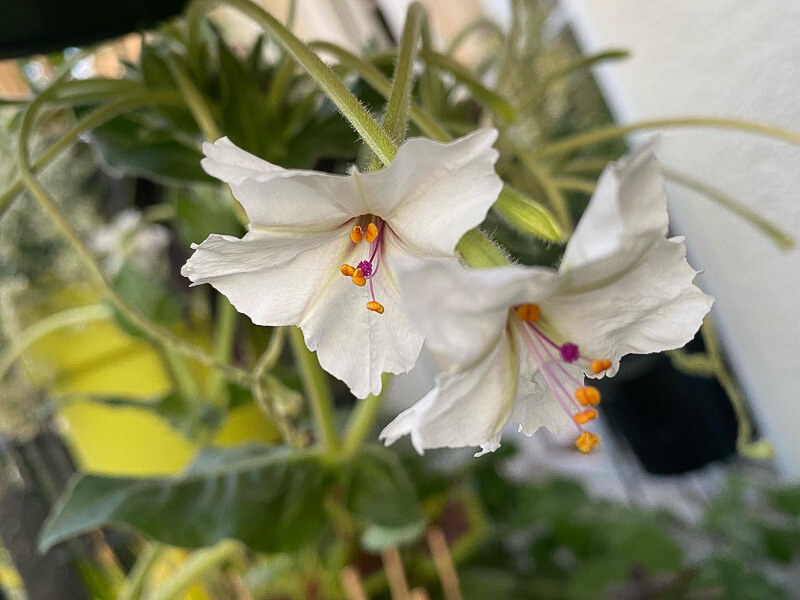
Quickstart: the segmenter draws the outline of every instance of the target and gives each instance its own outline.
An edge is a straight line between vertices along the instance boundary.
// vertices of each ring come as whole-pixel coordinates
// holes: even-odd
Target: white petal
[[[409,314],[425,336],[427,345],[432,352],[461,366],[466,366],[480,359],[495,345],[505,327],[510,307],[519,302],[534,302],[550,294],[556,281],[556,273],[549,269],[511,265],[497,268],[476,270],[463,267],[454,257],[400,264],[397,269],[398,280]]]
[[[348,225],[338,230],[317,234],[298,235],[272,232],[251,231],[241,239],[230,236],[212,235],[199,245],[194,246],[195,252],[182,269],[182,273],[196,284],[209,283],[228,298],[238,311],[248,315],[256,324],[273,326],[297,324],[312,302],[324,292],[324,284],[329,278],[337,276],[344,279],[337,269],[353,246],[348,237]]]
[[[480,446],[482,450],[479,454],[496,450],[499,446],[502,431],[514,408],[518,376],[518,360],[511,337],[504,335],[484,359],[471,368],[457,372],[446,372],[437,376],[435,388],[413,406],[402,413],[383,430],[380,436],[389,445],[408,433],[415,448],[420,453],[429,448],[450,447]]]
[[[599,261],[632,245],[665,237],[667,233],[668,219],[663,177],[660,164],[653,153],[653,144],[647,144],[636,152],[606,169],[600,178],[595,192],[566,248],[561,267],[562,271]]]
[[[352,178],[348,176],[334,175],[312,171],[284,169],[261,159],[237,147],[227,137],[217,140],[214,144],[204,143],[203,148],[206,157],[201,162],[204,169],[211,175],[229,184],[234,197],[244,208],[252,224],[256,227],[325,229],[339,226],[347,220],[368,212],[363,205]]]
[[[580,367],[550,360],[543,344],[538,344],[533,337],[514,327],[515,341],[520,353],[520,381],[511,422],[519,424],[519,431],[529,436],[543,426],[555,434],[572,422],[570,415],[577,410],[570,400],[578,381],[582,381],[583,373]]]
[[[387,168],[373,173],[357,175],[357,182],[371,213],[383,217],[400,237],[420,251],[439,256],[452,255],[456,245],[464,233],[481,223],[498,196],[503,184],[493,168],[499,154],[491,147],[497,136],[495,129],[479,129],[462,138],[446,144],[423,138],[412,138],[402,144],[394,161]]]
[[[361,398],[381,392],[381,373],[404,373],[414,366],[424,339],[403,309],[392,268],[397,256],[404,253],[392,231],[385,231],[382,243],[382,257],[379,269],[372,280],[376,299],[384,306],[385,312],[380,314],[367,310],[366,304],[370,299],[369,285],[359,287],[337,273],[326,288],[325,297],[314,303],[305,314],[299,324],[304,333],[307,346],[318,353],[319,362],[323,368],[346,383],[355,396]],[[350,264],[355,264],[364,257],[357,257],[358,248],[367,246],[362,244],[354,247]]]
[[[693,284],[696,273],[686,261],[686,250],[682,238],[657,240],[633,267],[593,289],[565,286],[561,292],[540,304],[544,320],[566,338],[579,345],[584,356],[610,359],[615,362],[608,375],[615,373],[619,357],[629,353],[643,354],[681,347],[693,338],[714,301]]]

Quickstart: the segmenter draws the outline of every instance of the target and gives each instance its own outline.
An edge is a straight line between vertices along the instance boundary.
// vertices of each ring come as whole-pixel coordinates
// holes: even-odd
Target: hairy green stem
[[[405,137],[414,79],[413,71],[419,42],[420,30],[426,15],[424,7],[418,2],[413,2],[408,9],[398,52],[398,59],[394,72],[391,90],[383,122],[383,126],[387,133],[397,142],[402,141]]]
[[[383,121],[383,126],[387,133],[398,144],[405,139],[414,81],[414,65],[419,41],[420,29],[426,15],[424,7],[417,2],[413,2],[408,9],[406,19],[398,53],[398,58],[395,68]],[[371,172],[381,167],[381,161],[375,155],[368,168]]]
[[[298,365],[303,382],[304,389],[311,404],[312,415],[316,425],[317,434],[322,445],[330,452],[334,453],[338,450],[339,442],[334,418],[332,398],[326,375],[320,366],[315,354],[306,347],[302,331],[298,328],[292,327],[289,331],[289,342]]]
[[[628,125],[615,125],[600,127],[588,132],[573,135],[543,145],[533,152],[538,159],[557,155],[577,150],[590,145],[623,137],[630,133],[641,130],[684,127],[689,128],[715,128],[739,130],[780,140],[800,146],[800,133],[759,123],[739,119],[710,117],[685,117],[642,121]]]
[[[335,57],[339,63],[353,70],[371,87],[386,98],[391,94],[392,82],[375,66],[337,45],[327,42],[318,41],[310,44],[312,48],[328,53]],[[412,101],[409,106],[409,115],[411,119],[422,131],[427,136],[438,141],[445,142],[453,140],[451,135],[437,123],[418,105]]]

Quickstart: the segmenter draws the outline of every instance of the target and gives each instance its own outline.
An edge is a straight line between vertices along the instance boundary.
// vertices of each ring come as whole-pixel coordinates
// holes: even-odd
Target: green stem
[[[187,405],[197,405],[202,397],[200,389],[183,356],[165,343],[162,348],[162,354],[172,381],[174,389]]]
[[[559,189],[584,193],[589,195],[593,194],[596,188],[596,183],[592,180],[576,177],[553,177],[552,181]]]
[[[156,544],[149,544],[146,548],[140,555],[133,568],[128,578],[119,593],[118,600],[140,600],[142,596],[142,592],[148,575],[152,567],[160,557],[164,550],[163,546]]]
[[[371,394],[364,399],[359,401],[350,418],[342,447],[342,458],[346,460],[354,455],[358,450],[366,438],[370,431],[376,418],[382,404],[383,394],[375,395]]]
[[[210,572],[214,572],[217,568],[233,559],[242,551],[239,543],[232,540],[225,540],[212,548],[196,551],[189,558],[176,572],[168,583],[159,589],[154,596],[154,600],[179,600],[185,597],[185,593],[192,584],[201,579]]]
[[[678,184],[701,194],[742,218],[758,229],[769,238],[780,248],[785,251],[791,250],[794,246],[795,242],[792,236],[775,225],[751,209],[730,196],[724,192],[686,174],[670,169],[664,169],[664,177]]]
[[[310,43],[310,47],[333,55],[339,63],[353,70],[371,87],[386,98],[390,95],[392,87],[391,81],[383,75],[381,71],[373,65],[337,45],[327,42],[318,41]],[[411,119],[422,131],[427,136],[438,141],[445,142],[453,140],[452,136],[438,124],[420,107],[412,101],[409,107],[409,115]]]
[[[426,112],[434,118],[438,116],[443,106],[443,86],[437,69],[432,65],[426,63],[421,77],[420,88],[421,100]],[[423,52],[431,52],[435,51],[431,36],[431,28],[429,20],[424,21],[421,34]]]
[[[542,78],[528,96],[519,103],[521,112],[526,111],[541,98],[548,87],[566,75],[574,71],[589,68],[600,62],[611,60],[618,60],[627,58],[631,55],[626,50],[614,49],[587,56],[583,56],[568,63]]]
[[[263,354],[259,357],[253,370],[253,376],[254,380],[259,381],[276,363],[282,351],[286,335],[286,327],[277,327],[272,330],[272,334],[268,344]]]
[[[398,59],[394,72],[391,90],[383,122],[384,129],[397,143],[405,138],[409,110],[414,81],[414,63],[416,58],[421,26],[426,17],[425,8],[418,2],[413,2],[408,9],[398,52]]]
[[[206,9],[215,4],[226,4],[252,19],[269,31],[280,45],[294,57],[320,87],[383,163],[388,166],[396,154],[396,146],[392,140],[361,103],[344,85],[333,71],[319,59],[317,55],[288,29],[263,9],[248,0],[196,0],[190,5],[189,14],[190,39],[197,39],[197,34],[191,32],[198,27],[199,18]]]
[[[660,119],[643,121],[628,125],[614,125],[597,128],[589,132],[573,135],[542,146],[534,152],[537,159],[561,154],[580,149],[586,146],[624,137],[630,133],[641,130],[679,127],[700,128],[706,127],[739,130],[777,139],[800,146],[800,134],[792,131],[763,124],[738,119],[710,117],[687,117],[679,118]]]
[[[62,328],[78,325],[94,320],[104,320],[112,317],[113,313],[107,306],[100,304],[70,309],[50,315],[38,321],[33,325],[22,332],[0,356],[0,381],[2,379],[16,360],[20,357],[23,352],[38,340],[52,332]]]
[[[420,29],[426,15],[424,7],[416,1],[409,6],[399,48],[397,61],[383,121],[383,127],[396,143],[402,142],[406,136],[408,117],[414,80],[413,70],[419,41]],[[377,170],[381,165],[380,161],[375,155],[368,168],[369,171]]]
[[[97,109],[83,118],[64,134],[39,157],[33,164],[33,171],[38,172],[52,162],[85,132],[95,128],[126,110],[147,104],[182,104],[182,98],[174,92],[168,92],[154,92],[121,98]],[[18,176],[0,196],[0,219],[5,212],[24,187],[23,179]]]
[[[214,366],[222,370],[233,380],[249,382],[249,374],[239,368],[220,363],[215,357],[209,355],[203,350],[175,336],[168,331],[148,321],[136,312],[114,289],[105,278],[101,268],[95,260],[81,235],[72,226],[64,216],[53,198],[35,177],[30,164],[28,147],[30,135],[38,108],[37,100],[30,105],[23,117],[19,132],[18,161],[20,176],[25,186],[79,256],[93,279],[97,282],[104,294],[124,318],[137,326],[144,335],[154,342],[171,347],[187,357],[209,366]]]
[[[469,89],[475,98],[477,100],[492,112],[506,122],[511,123],[517,119],[517,110],[503,97],[483,84],[467,69],[451,57],[433,52],[424,51],[422,55],[426,63],[433,65],[449,73],[460,83]]]
[[[304,389],[311,404],[312,414],[315,422],[318,437],[323,446],[330,452],[334,452],[338,449],[339,443],[334,418],[332,398],[326,375],[320,366],[315,354],[306,347],[302,332],[299,328],[294,327],[289,330],[289,341],[297,363],[299,367]]]
[[[481,18],[463,28],[452,40],[447,50],[447,55],[453,55],[461,45],[471,36],[476,33],[485,32],[494,36],[501,40],[504,36],[502,29],[494,22],[485,18]]]
[[[714,368],[714,374],[728,397],[734,412],[738,426],[736,443],[737,451],[746,453],[747,446],[752,442],[753,428],[743,397],[727,368],[723,359],[718,340],[711,322],[707,317],[701,328],[701,333],[706,352]]]

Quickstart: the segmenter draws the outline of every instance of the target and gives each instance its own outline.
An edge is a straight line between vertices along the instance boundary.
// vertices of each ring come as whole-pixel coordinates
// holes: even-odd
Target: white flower
[[[585,453],[597,444],[598,438],[582,426],[595,417],[600,396],[595,387],[584,387],[583,376],[614,375],[622,355],[651,353],[680,347],[692,339],[713,301],[692,284],[696,273],[686,262],[683,238],[667,238],[668,219],[660,165],[648,147],[606,170],[589,205],[567,247],[559,270],[516,265],[484,270],[465,269],[453,258],[399,267],[400,288],[407,299],[407,311],[425,334],[427,347],[449,362],[450,368],[437,376],[434,389],[389,424],[380,435],[389,445],[407,433],[420,454],[425,448],[480,446],[483,454],[499,447],[502,429],[508,421],[520,424],[518,429],[529,436],[541,426],[556,432],[571,420],[581,433],[575,443]]]
[[[103,268],[113,276],[117,275],[128,260],[132,260],[135,265],[143,270],[150,270],[163,259],[162,254],[169,244],[169,232],[165,227],[155,224],[147,224],[143,221],[141,213],[132,209],[125,209],[116,215],[110,223],[96,232],[89,241],[92,249],[104,257]]]
[[[317,351],[321,366],[346,383],[357,397],[380,393],[382,372],[401,373],[413,367],[423,342],[422,335],[406,315],[396,286],[393,266],[400,257],[412,262],[453,255],[461,235],[482,222],[503,185],[494,170],[496,130],[482,129],[446,145],[418,137],[402,144],[393,163],[381,171],[364,174],[354,171],[348,176],[279,168],[238,148],[225,138],[204,146],[203,166],[208,173],[228,183],[252,223],[243,239],[213,234],[200,244],[181,272],[195,284],[210,283],[258,325],[299,325],[309,348]]]

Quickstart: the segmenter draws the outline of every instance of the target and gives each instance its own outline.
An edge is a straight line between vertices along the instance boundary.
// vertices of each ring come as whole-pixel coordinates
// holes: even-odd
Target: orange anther
[[[374,301],[369,301],[366,306],[369,310],[376,312],[379,314],[383,314],[384,312],[384,308],[379,302],[372,300]]]
[[[351,266],[346,264],[342,264],[340,267],[340,272],[344,275],[348,277],[350,277],[354,274],[356,269],[355,268]]]
[[[541,316],[540,308],[535,304],[524,304],[516,307],[516,313],[519,319],[526,322],[536,322]]]
[[[365,237],[368,242],[373,242],[378,236],[379,231],[377,226],[371,221],[367,226]]]
[[[575,397],[580,404],[584,406],[596,406],[600,403],[601,395],[597,388],[590,386],[578,388],[575,391]]]
[[[580,452],[585,454],[591,452],[599,443],[599,436],[589,431],[584,431],[575,441],[576,446]]]
[[[350,238],[352,242],[356,244],[362,241],[363,235],[363,228],[357,225],[353,227],[353,228],[350,234]]]
[[[579,412],[574,415],[574,421],[579,424],[585,424],[592,420],[596,418],[598,414],[596,410],[592,408],[590,408],[583,411]]]
[[[366,283],[366,279],[363,275],[363,273],[361,269],[356,268],[351,276],[353,283],[359,286],[364,286]]]
[[[595,360],[591,362],[590,368],[593,374],[598,374],[606,370],[612,366],[612,361],[607,359],[603,359],[599,360]]]

